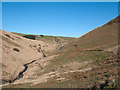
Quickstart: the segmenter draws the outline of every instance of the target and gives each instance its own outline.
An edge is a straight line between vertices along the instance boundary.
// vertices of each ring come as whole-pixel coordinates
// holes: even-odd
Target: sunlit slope
[[[36,73],[34,77],[31,76],[29,77],[33,79],[32,83],[31,81],[24,84],[18,85],[10,84],[13,85],[9,87],[21,87],[34,88],[32,87],[39,88],[101,88],[99,89],[108,88],[114,88],[119,86],[117,86],[118,74],[118,63],[119,61],[116,53],[109,52],[103,51],[110,48],[112,51],[113,49],[113,48],[118,46],[118,24],[119,22],[118,17],[117,17],[106,24],[102,26],[95,29],[79,38],[71,40],[68,43],[61,45],[61,49],[59,49],[56,53],[55,50],[51,50],[55,52],[55,53],[50,55],[50,57],[56,56],[53,58],[49,58],[49,56],[47,56],[47,58],[42,59],[46,65],[44,66],[43,64],[41,72],[40,71]],[[58,40],[58,36],[56,40],[54,36],[52,42],[56,41],[60,41]],[[44,38],[45,41],[46,36],[42,36],[41,38]],[[28,78],[22,80],[22,82],[27,79],[28,80],[30,79]],[[30,72],[26,72],[30,74],[32,73]],[[31,68],[31,69],[35,66],[29,68]],[[49,37],[50,36],[46,37],[49,38]],[[41,67],[36,67],[39,68]]]
[[[46,42],[51,42],[51,43],[55,42],[60,44],[61,43],[66,43],[75,39],[74,37],[67,37],[57,36],[53,36],[39,35],[25,34],[13,32],[13,33],[23,37],[31,39],[38,40]]]
[[[67,45],[66,47],[71,50],[72,49],[76,49],[74,48],[82,50],[101,49],[99,50],[108,48],[118,45],[118,23],[120,23],[120,20],[118,18],[120,17],[118,17],[114,19],[102,26],[95,29],[80,37],[75,41]]]
[[[21,70],[25,68],[24,67],[23,65],[27,63],[32,61],[33,60],[38,59],[43,57],[43,52],[46,56],[47,55],[46,52],[53,51],[56,47],[56,46],[53,42],[53,44],[35,40],[24,38],[18,35],[14,34],[10,32],[4,31],[2,29],[2,36],[1,34],[2,38],[2,63],[1,62],[0,64],[2,64],[2,75],[2,79],[8,81],[13,79],[16,78],[16,77]]]
[[[44,85],[46,85],[46,87],[58,88],[62,87],[63,88],[75,88],[75,87],[79,88],[83,88],[87,87],[92,88],[110,88],[117,87],[116,81],[117,79],[118,66],[117,68],[118,63],[118,59],[116,53],[108,52],[103,51],[107,49],[112,49],[111,52],[113,49],[113,48],[118,46],[118,24],[120,21],[117,19],[120,17],[117,17],[104,25],[95,29],[73,41],[67,44],[62,48],[61,52],[57,52],[58,56],[52,60],[51,61],[44,69],[45,74],[46,73],[50,72],[54,73],[55,77],[50,79],[48,82],[43,84]],[[36,87],[42,87],[42,84],[40,84]],[[115,81],[115,82],[113,81],[114,79]],[[56,76],[59,75],[58,77]],[[59,74],[60,72],[60,76]]]

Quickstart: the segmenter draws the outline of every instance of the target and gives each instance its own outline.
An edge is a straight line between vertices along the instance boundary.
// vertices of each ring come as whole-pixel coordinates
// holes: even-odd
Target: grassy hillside
[[[63,43],[71,41],[75,39],[74,37],[67,37],[57,36],[53,36],[39,35],[25,34],[20,33],[12,32],[13,33],[26,38],[36,40],[41,40],[47,42],[53,42],[54,41],[58,43]]]
[[[118,24],[120,21],[120,19],[117,19],[120,17],[118,17],[114,19],[104,25],[93,30],[78,38],[76,41],[72,42],[65,47],[65,49],[71,49],[69,50],[74,49],[88,50],[93,49],[91,50],[96,49],[104,49],[112,47],[116,45],[118,45]],[[66,48],[67,47],[69,48]]]
[[[53,82],[49,82],[45,84],[43,84],[47,86],[49,84],[51,85],[47,87],[58,87],[56,88],[65,87],[78,87],[76,88],[85,87],[89,87],[110,88],[117,87],[117,77],[118,67],[116,67],[117,63],[117,55],[116,55],[113,53],[112,53],[101,51],[107,48],[110,48],[115,46],[118,45],[118,24],[119,22],[118,17],[106,24],[91,31],[86,34],[63,47],[61,52],[57,53],[59,56],[52,60],[50,64],[47,66],[45,68],[44,72],[68,72],[70,73],[63,74],[62,74],[58,77],[65,78],[69,78],[68,82],[66,79],[62,81],[58,82],[55,78],[52,78]],[[89,68],[92,68],[92,70],[83,73],[77,72],[73,72],[75,71],[84,70]],[[112,82],[112,81],[114,77],[115,82]],[[42,86],[43,85],[39,85],[38,87]],[[72,71],[70,74],[71,69]]]
[[[103,51],[108,48],[112,48],[116,46],[118,46],[118,25],[120,22],[118,18],[120,17],[117,17],[104,25],[95,29],[80,37],[76,39],[67,37],[62,37],[44,36],[40,37],[40,40],[51,41],[55,41],[59,43],[59,42],[63,41],[64,45],[63,45],[61,50],[54,53],[55,56],[56,54],[56,57],[51,59],[47,62],[47,65],[43,68],[42,72],[38,72],[36,75],[41,78],[40,79],[39,81],[43,78],[42,80],[45,80],[45,82],[36,84],[32,86],[29,83],[17,85],[11,85],[7,87],[23,87],[42,88],[89,88],[93,89],[98,88],[102,89],[105,88],[117,88],[119,87],[118,82],[118,64],[119,60],[116,53],[107,51]],[[67,43],[68,41],[68,44],[65,44],[65,39]],[[20,35],[23,36],[23,35],[24,34]]]

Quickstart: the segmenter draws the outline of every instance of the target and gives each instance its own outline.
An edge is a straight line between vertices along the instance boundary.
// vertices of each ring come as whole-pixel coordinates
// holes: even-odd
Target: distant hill
[[[40,35],[26,34],[21,33],[11,32],[13,33],[26,38],[30,39],[43,41],[47,42],[51,42],[55,41],[55,42],[59,43],[63,41],[64,42],[68,42],[76,38],[72,37],[66,37],[58,36],[54,36]]]

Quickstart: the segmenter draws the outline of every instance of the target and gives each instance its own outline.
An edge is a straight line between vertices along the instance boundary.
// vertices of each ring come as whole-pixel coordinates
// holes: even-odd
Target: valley
[[[102,26],[97,28],[78,38],[68,37],[47,36],[43,35],[38,35],[24,34],[12,32],[9,32],[2,30],[2,64],[1,62],[2,68],[2,78],[4,83],[3,84],[3,88],[84,88],[84,87],[93,89],[98,88],[102,89],[105,88],[117,88],[119,87],[118,74],[119,69],[118,67],[119,63],[118,52],[119,45],[118,40],[118,25],[120,22],[120,16],[118,16],[118,17],[114,19]]]

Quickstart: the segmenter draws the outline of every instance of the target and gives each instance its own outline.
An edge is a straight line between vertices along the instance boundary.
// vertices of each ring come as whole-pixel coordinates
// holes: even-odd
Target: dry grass
[[[89,52],[81,51],[77,52],[79,51],[70,51],[68,52],[64,52],[64,54],[61,53],[60,55],[53,60],[51,62],[48,66],[45,67],[45,72],[55,71],[58,70],[59,67],[65,65],[69,63],[76,62],[80,63],[85,62],[92,62],[94,63],[90,66],[94,65],[92,66],[97,65],[101,62],[99,61],[106,58],[110,55],[109,54],[99,51],[95,51]]]
[[[21,46],[17,44],[11,40],[4,36],[2,36],[2,40],[7,42],[8,43],[18,47],[19,47]]]

